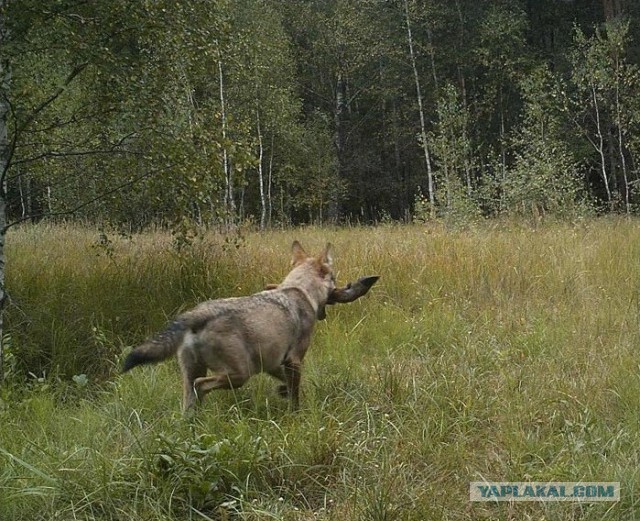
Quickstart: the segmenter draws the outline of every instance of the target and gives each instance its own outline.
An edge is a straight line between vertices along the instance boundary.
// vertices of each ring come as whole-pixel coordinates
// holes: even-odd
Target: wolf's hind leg
[[[239,388],[247,381],[248,376],[244,374],[235,374],[220,373],[209,376],[201,377],[196,379],[193,385],[195,391],[200,399],[207,393],[216,389],[234,389]]]
[[[189,411],[201,397],[198,396],[194,388],[194,382],[199,378],[206,376],[207,369],[205,365],[198,362],[193,352],[188,350],[184,350],[179,353],[178,357],[183,379],[183,413]]]

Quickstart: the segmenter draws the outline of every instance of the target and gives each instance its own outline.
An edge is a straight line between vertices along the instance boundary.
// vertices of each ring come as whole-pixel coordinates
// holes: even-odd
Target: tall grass
[[[210,234],[180,252],[171,246],[172,237],[160,232],[97,243],[98,232],[81,228],[42,226],[20,228],[10,235],[7,280],[12,299],[8,317],[9,375],[0,412],[0,520],[77,519],[117,520],[250,519],[468,519],[631,520],[639,517],[640,375],[637,350],[639,344],[640,222],[608,219],[573,225],[524,226],[488,224],[465,230],[413,226],[249,233],[233,240]],[[117,375],[121,354],[159,328],[175,313],[202,299],[250,293],[282,278],[288,269],[290,243],[295,237],[314,252],[328,240],[334,243],[339,283],[372,273],[383,276],[365,299],[328,309],[328,319],[318,325],[304,368],[302,410],[292,414],[267,377],[257,377],[241,390],[213,393],[192,420],[181,417],[179,376],[174,362]],[[621,502],[610,504],[547,503],[485,504],[468,502],[468,483],[485,479],[501,481],[621,481]]]

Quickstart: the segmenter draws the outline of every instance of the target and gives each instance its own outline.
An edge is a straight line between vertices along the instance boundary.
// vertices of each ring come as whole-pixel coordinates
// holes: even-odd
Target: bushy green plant
[[[507,211],[512,214],[528,217],[541,218],[548,215],[560,218],[573,218],[587,215],[589,207],[586,197],[585,187],[579,176],[577,163],[570,150],[566,137],[566,130],[560,115],[562,108],[559,89],[547,68],[539,67],[522,80],[521,87],[525,102],[522,123],[513,138],[512,145],[515,158],[513,164],[502,183],[503,197]]]

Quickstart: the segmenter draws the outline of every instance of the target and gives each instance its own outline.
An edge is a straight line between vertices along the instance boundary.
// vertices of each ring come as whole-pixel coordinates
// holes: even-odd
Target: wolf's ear
[[[308,257],[305,251],[297,240],[295,240],[292,245],[292,266],[304,261]]]
[[[333,247],[331,243],[327,243],[324,250],[320,256],[320,261],[325,264],[327,264],[330,266],[334,265],[333,264]]]

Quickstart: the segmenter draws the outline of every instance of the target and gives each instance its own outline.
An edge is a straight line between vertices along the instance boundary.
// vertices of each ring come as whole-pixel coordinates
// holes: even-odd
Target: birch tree
[[[250,155],[243,173],[233,172],[235,188],[240,191],[239,207],[243,215],[251,219],[255,217],[261,228],[265,228],[271,221],[274,188],[273,183],[278,181],[278,175],[274,173],[274,168],[287,168],[284,153],[276,154],[276,150],[284,150],[290,147],[291,135],[295,133],[301,117],[301,104],[296,92],[296,73],[289,39],[284,31],[281,14],[268,3],[239,0],[230,12],[230,23],[232,30],[227,39],[224,78],[224,111],[228,115],[226,143],[236,149],[239,140],[245,141]],[[230,166],[237,164],[237,158],[232,157]]]
[[[222,55],[221,51],[218,47],[218,58],[217,62],[218,80],[218,86],[221,121],[221,125],[220,129],[222,142],[222,163],[225,181],[224,204],[225,219],[229,225],[231,221],[235,216],[236,208],[234,196],[234,183],[231,166],[229,161],[227,129],[227,112],[225,96],[225,88]]]
[[[537,221],[542,219],[548,214],[572,218],[586,214],[589,210],[584,198],[584,181],[580,179],[577,162],[571,148],[571,141],[564,116],[560,92],[564,89],[562,84],[546,66],[540,66],[522,79],[520,83],[521,94],[524,102],[521,121],[511,137],[511,146],[514,156],[514,160],[507,173],[507,177],[502,187],[508,213],[532,218]]]
[[[478,214],[478,209],[474,199],[474,188],[471,176],[473,147],[468,131],[469,125],[469,113],[462,100],[462,96],[451,83],[443,88],[437,102],[436,109],[437,119],[433,131],[429,134],[437,164],[435,175],[442,177],[441,193],[444,192],[443,214],[461,220]]]
[[[475,116],[483,128],[476,131],[483,131],[491,135],[491,146],[495,148],[499,159],[499,184],[506,182],[509,160],[508,140],[519,110],[517,85],[523,73],[529,65],[531,58],[527,52],[526,39],[527,20],[524,12],[519,9],[491,3],[486,9],[477,29],[479,41],[474,50],[474,56],[480,66],[485,91],[482,97],[481,112]]]
[[[404,9],[406,28],[407,42],[410,61],[413,73],[420,123],[420,143],[424,156],[427,173],[427,190],[429,201],[431,218],[435,217],[435,188],[427,133],[426,122],[419,71],[418,70],[416,56],[412,31],[410,13],[408,0],[404,0]]]
[[[628,25],[611,21],[605,26],[605,30],[598,29],[592,37],[585,36],[584,32],[576,27],[574,48],[570,55],[572,70],[573,97],[566,97],[566,110],[577,130],[595,152],[597,159],[597,167],[604,192],[608,210],[613,211],[618,202],[622,203],[625,212],[631,212],[631,189],[632,183],[626,157],[631,153],[627,142],[634,116],[630,101],[637,97],[639,86],[637,67],[630,67],[625,61],[624,57]]]

